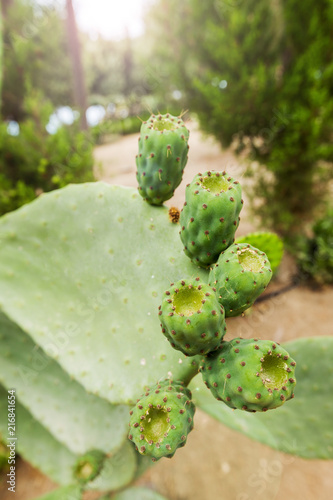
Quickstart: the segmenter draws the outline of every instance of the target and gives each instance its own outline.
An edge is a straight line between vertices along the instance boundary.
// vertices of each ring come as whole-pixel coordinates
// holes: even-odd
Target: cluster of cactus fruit
[[[191,183],[186,186],[186,199],[179,218],[180,229],[179,233],[186,255],[198,266],[210,269],[208,284],[197,277],[193,279],[183,279],[171,284],[164,293],[158,312],[162,332],[173,348],[189,356],[203,356],[199,368],[205,384],[215,398],[232,408],[253,412],[277,408],[294,396],[295,378],[295,362],[286,351],[276,342],[266,340],[237,338],[225,342],[226,318],[240,315],[251,306],[267,286],[272,276],[271,266],[266,253],[246,242],[235,243],[235,233],[240,221],[239,215],[243,205],[241,185],[225,172],[208,171],[196,175]],[[146,391],[138,400],[131,412],[129,437],[142,455],[149,455],[155,461],[162,457],[172,457],[177,448],[184,445],[188,434],[193,429],[193,417],[195,409],[190,392],[182,381],[164,380]],[[137,158],[139,193],[149,204],[158,205],[169,199],[180,182],[187,159],[188,141],[189,134],[181,118],[168,115],[150,116],[142,125]],[[177,209],[171,208],[170,218],[171,222],[178,222]]]

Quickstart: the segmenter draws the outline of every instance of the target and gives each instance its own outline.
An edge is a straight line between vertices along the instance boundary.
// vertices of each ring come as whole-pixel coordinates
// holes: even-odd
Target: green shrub
[[[32,200],[41,193],[65,186],[70,183],[79,183],[93,180],[92,168],[93,164],[93,144],[87,133],[81,132],[76,124],[70,127],[64,126],[58,129],[56,133],[52,135],[48,133],[45,127],[53,108],[47,103],[41,103],[40,97],[34,96],[26,101],[27,118],[20,123],[20,132],[18,136],[13,136],[8,133],[6,123],[0,123],[0,214],[11,211]]]
[[[320,285],[325,284],[333,284],[333,207],[330,207],[324,217],[319,220],[312,227],[313,237],[303,237],[299,239],[298,254],[297,254],[299,270],[304,277]]]

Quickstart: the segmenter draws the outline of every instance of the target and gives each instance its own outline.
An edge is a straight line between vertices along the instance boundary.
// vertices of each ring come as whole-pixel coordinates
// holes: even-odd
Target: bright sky
[[[143,33],[143,26],[142,15],[145,7],[152,3],[152,0],[73,0],[73,4],[75,9],[77,22],[80,28],[88,32],[93,35],[100,32],[104,37],[117,39],[125,37],[127,28],[131,37],[137,36]]]

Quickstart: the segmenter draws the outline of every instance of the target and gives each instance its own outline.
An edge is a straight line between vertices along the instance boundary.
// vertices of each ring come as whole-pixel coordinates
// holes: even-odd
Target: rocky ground
[[[210,500],[214,499],[229,500],[284,500],[289,497],[295,500],[327,500],[332,497],[333,485],[333,461],[315,460],[306,460],[275,451],[223,426],[202,412],[197,410],[195,428],[189,437],[187,445],[176,453],[172,460],[162,459],[140,479],[138,483],[154,488],[171,500]],[[250,315],[231,319],[228,323],[228,339],[240,335],[247,337],[256,336],[284,342],[296,338],[333,334],[333,288],[328,288],[318,291],[299,286],[284,294],[257,305]],[[213,170],[224,170],[246,185],[247,180],[243,178],[244,167],[230,151],[222,151],[212,138],[203,136],[196,128],[194,124],[190,124],[191,131],[189,159],[181,186],[177,190],[174,198],[165,204],[181,208],[184,201],[185,186],[198,171]],[[137,135],[120,138],[114,143],[97,147],[95,151],[96,164],[95,173],[97,179],[110,183],[136,187],[135,168],[135,156],[137,152]],[[18,479],[15,500],[29,500],[55,487],[50,481],[21,460],[17,470]],[[289,280],[294,271],[292,259],[285,255],[278,277],[269,289],[282,288]],[[244,234],[256,227],[255,221],[249,216],[245,197],[245,202],[238,234]],[[7,500],[14,498],[4,484],[0,489],[0,499]],[[89,494],[85,500],[91,500],[97,496]]]

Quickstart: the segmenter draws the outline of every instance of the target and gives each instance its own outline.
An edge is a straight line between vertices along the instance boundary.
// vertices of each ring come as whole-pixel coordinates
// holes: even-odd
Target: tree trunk
[[[87,107],[87,100],[83,69],[81,57],[81,51],[77,28],[75,19],[75,15],[73,7],[72,0],[66,0],[67,14],[67,22],[68,40],[70,56],[72,61],[73,81],[73,95],[75,106],[77,106],[81,115],[81,127],[84,131],[87,129],[86,111]]]

